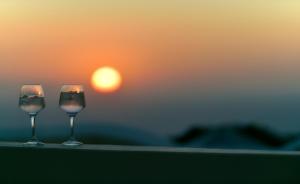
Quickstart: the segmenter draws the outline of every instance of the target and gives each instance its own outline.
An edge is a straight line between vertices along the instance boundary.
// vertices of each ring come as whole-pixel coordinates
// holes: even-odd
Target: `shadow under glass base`
[[[63,145],[68,146],[79,146],[83,144],[83,143],[80,142],[75,140],[69,140],[67,141],[62,143]]]
[[[26,146],[43,146],[44,144],[44,143],[38,140],[30,140],[25,143],[23,144]]]

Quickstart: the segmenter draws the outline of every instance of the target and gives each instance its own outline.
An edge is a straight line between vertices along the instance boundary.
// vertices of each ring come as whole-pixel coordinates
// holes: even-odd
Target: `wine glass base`
[[[78,141],[72,140],[68,140],[70,141],[67,141],[63,143],[62,144],[66,146],[79,146],[83,144],[84,143],[82,143]]]
[[[30,140],[27,142],[23,144],[26,146],[42,146],[45,144],[43,142],[36,140]]]

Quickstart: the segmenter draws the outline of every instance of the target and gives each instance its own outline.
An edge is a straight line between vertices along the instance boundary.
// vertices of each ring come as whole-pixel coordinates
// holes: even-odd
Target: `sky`
[[[239,122],[256,121],[277,131],[288,132],[300,132],[300,116],[298,112],[300,104],[300,71],[300,55],[298,51],[300,47],[300,2],[292,0],[263,1],[231,0],[226,1],[220,0],[204,1],[188,0],[154,0],[150,1],[126,0],[95,1],[72,0],[2,0],[0,4],[0,80],[1,88],[0,92],[1,110],[0,117],[3,121],[0,128],[28,128],[26,116],[17,106],[19,91],[22,84],[42,84],[45,89],[47,107],[39,116],[40,126],[49,128],[67,125],[67,117],[58,107],[59,89],[64,84],[84,84],[88,107],[78,116],[78,122],[108,123],[136,128],[163,135],[171,135],[182,131],[193,125],[213,126],[224,125],[228,122]],[[122,87],[117,92],[110,94],[103,94],[94,90],[90,83],[92,73],[101,66],[112,66],[120,72],[123,78]]]

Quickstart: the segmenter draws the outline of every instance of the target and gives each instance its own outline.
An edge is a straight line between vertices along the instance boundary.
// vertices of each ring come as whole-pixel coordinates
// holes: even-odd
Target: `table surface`
[[[234,150],[189,148],[161,147],[128,146],[108,145],[84,145],[77,147],[67,147],[60,144],[48,144],[38,147],[26,146],[21,143],[13,142],[0,142],[0,183],[18,183],[22,182],[35,183],[59,183],[63,182],[70,183],[122,183],[139,184],[156,183],[154,184],[177,183],[230,183],[234,184],[247,183],[270,183],[274,184],[279,183],[300,184],[300,152],[272,151]]]

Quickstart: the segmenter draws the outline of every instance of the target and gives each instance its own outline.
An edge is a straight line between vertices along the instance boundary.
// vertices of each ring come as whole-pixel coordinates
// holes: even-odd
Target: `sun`
[[[118,72],[115,68],[107,66],[99,68],[93,73],[91,80],[92,85],[94,88],[96,90],[100,92],[107,93],[113,92],[117,91],[120,87],[122,83],[122,78],[120,72]]]

